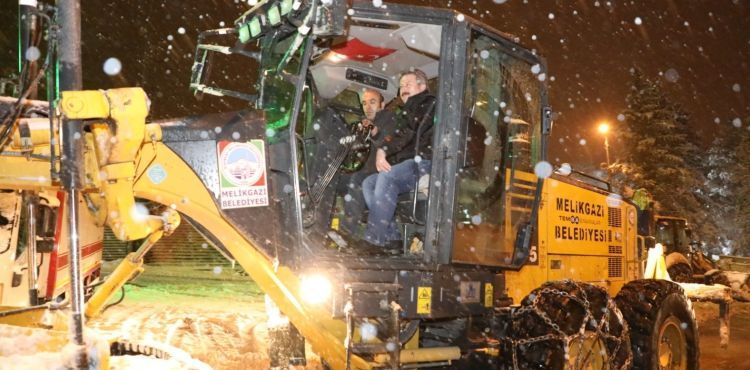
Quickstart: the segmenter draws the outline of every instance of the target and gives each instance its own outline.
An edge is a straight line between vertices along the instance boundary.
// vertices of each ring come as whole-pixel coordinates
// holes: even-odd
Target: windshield
[[[536,74],[542,68],[538,65],[532,65],[514,56],[500,42],[475,30],[472,39],[469,68],[464,103],[466,120],[465,143],[462,168],[459,173],[458,190],[458,205],[455,216],[460,222],[456,223],[454,250],[454,261],[502,266],[511,264],[517,230],[530,220],[536,186],[536,178],[532,170],[533,164],[539,160],[539,143],[541,115],[541,86]]]
[[[259,108],[265,111],[267,126],[267,136],[274,137],[276,132],[288,126],[294,97],[295,85],[291,77],[298,74],[300,66],[300,58],[303,48],[299,45],[298,34],[294,33],[281,34],[277,32],[268,35],[264,41],[264,46],[262,52],[261,66],[259,78],[260,90]]]
[[[671,252],[675,245],[674,240],[673,228],[671,227],[671,223],[667,221],[658,221],[656,228],[656,241],[662,244],[665,248],[667,252]]]
[[[688,235],[686,222],[683,220],[675,220],[676,234],[676,238],[675,242],[678,249],[681,253],[688,253],[690,250],[690,243],[691,241]]]

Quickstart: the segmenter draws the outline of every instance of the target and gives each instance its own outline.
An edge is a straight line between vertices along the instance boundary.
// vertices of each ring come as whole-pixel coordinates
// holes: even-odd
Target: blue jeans
[[[344,215],[339,224],[339,230],[347,234],[356,238],[361,238],[360,221],[366,209],[365,202],[363,195],[362,185],[364,180],[371,174],[363,171],[360,171],[349,174],[345,174],[340,177],[337,188],[337,192],[344,195],[344,201],[343,205]]]
[[[419,177],[430,172],[431,160],[422,160],[417,164],[412,158],[392,166],[390,172],[382,172],[371,175],[365,179],[362,185],[364,198],[369,211],[365,240],[374,245],[383,246],[391,241],[403,239],[395,222],[394,217],[398,196],[403,193],[412,192]]]

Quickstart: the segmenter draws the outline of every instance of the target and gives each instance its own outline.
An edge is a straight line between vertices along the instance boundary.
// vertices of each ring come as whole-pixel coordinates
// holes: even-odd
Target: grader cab
[[[192,224],[216,247],[235,258],[291,322],[295,330],[332,369],[441,367],[462,368],[627,368],[634,364],[646,368],[697,368],[697,331],[690,306],[679,286],[664,280],[642,280],[635,205],[614,194],[556,173],[546,159],[552,114],[547,102],[545,62],[538,56],[514,42],[509,36],[467,16],[448,10],[368,2],[261,0],[230,27],[202,32],[196,49],[191,86],[196,95],[247,100],[247,110],[146,123],[147,95],[140,89],[63,92],[61,106],[62,152],[79,161],[62,163],[79,176],[64,189],[83,195],[87,210],[124,240],[147,238],[140,250],[130,255],[90,299],[85,314],[95,316],[108,297],[141,267],[143,254],[183,219]],[[426,73],[435,103],[432,169],[420,188],[400,199],[395,216],[403,239],[398,253],[374,253],[339,247],[328,237],[339,219],[343,198],[334,185],[345,170],[338,162],[354,124],[362,118],[358,94],[363,88],[376,89],[389,101],[397,95],[399,74],[416,67]],[[130,211],[136,200],[148,203],[149,215]],[[244,67],[238,71],[220,60],[238,58]],[[51,180],[41,187],[59,189],[62,183]],[[20,166],[11,176],[26,176]],[[236,83],[250,74],[251,84]],[[31,163],[35,156],[18,156]],[[221,86],[227,82],[243,89]]]

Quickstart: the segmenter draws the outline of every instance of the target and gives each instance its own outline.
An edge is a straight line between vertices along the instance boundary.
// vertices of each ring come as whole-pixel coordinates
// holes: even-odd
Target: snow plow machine
[[[730,294],[733,300],[744,302],[750,302],[750,272],[732,269],[732,265],[726,263],[722,266],[703,253],[700,248],[700,242],[692,239],[692,231],[686,218],[680,217],[657,215],[653,223],[654,227],[655,241],[663,245],[666,267],[672,280],[679,282],[712,285],[718,284],[731,288]],[[741,257],[727,256],[719,256],[720,261],[724,260],[741,259]]]
[[[149,100],[141,88],[82,91],[75,45],[77,1],[58,1],[61,94],[47,110],[34,108],[45,103],[27,100],[26,87],[13,100],[3,100],[0,133],[0,188],[27,217],[7,215],[14,244],[26,239],[23,251],[0,256],[2,304],[17,306],[0,314],[1,330],[27,340],[3,341],[0,366],[43,351],[67,354],[65,366],[72,368],[106,367],[109,354],[150,352],[106,337],[100,345],[83,331],[86,317],[96,316],[115,292],[142,268],[144,254],[183,221],[192,224],[215,247],[234,258],[291,322],[282,345],[271,349],[288,355],[306,341],[329,369],[378,369],[437,368],[476,369],[698,369],[698,333],[691,304],[680,285],[666,279],[654,279],[654,263],[645,264],[647,235],[638,234],[639,211],[633,202],[612,193],[607,186],[593,186],[555,171],[546,160],[552,118],[545,85],[546,67],[542,59],[494,28],[451,10],[360,1],[263,0],[236,19],[233,27],[204,31],[198,39],[190,85],[195,94],[247,100],[248,109],[147,123]],[[342,216],[335,184],[346,170],[340,167],[342,154],[351,150],[350,127],[361,119],[358,91],[375,88],[387,101],[397,95],[399,74],[414,67],[423,70],[436,97],[432,165],[420,188],[397,202],[396,218],[403,240],[395,253],[341,245],[329,236]],[[87,263],[87,248],[95,252],[105,226],[121,240],[145,240],[95,290],[85,304],[85,284],[96,281],[97,255]],[[240,91],[219,86],[209,72],[222,74],[215,54],[239,58],[250,65],[255,83]],[[64,254],[70,283],[49,278],[52,271],[60,271]],[[52,312],[69,314],[66,325],[56,325]],[[25,289],[28,300],[4,298]]]

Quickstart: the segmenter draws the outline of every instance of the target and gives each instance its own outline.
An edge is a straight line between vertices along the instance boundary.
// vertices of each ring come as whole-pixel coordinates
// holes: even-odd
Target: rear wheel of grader
[[[693,283],[693,272],[692,268],[688,264],[682,263],[677,263],[667,268],[667,270],[671,279],[674,281],[678,282]]]
[[[699,352],[697,327],[692,308],[682,289],[678,284],[664,280],[636,280],[625,285],[618,294],[615,300],[630,328],[631,345],[634,358],[634,369],[652,369],[689,370],[698,368]]]
[[[628,327],[615,303],[604,289],[590,284],[566,280],[548,282],[533,291],[521,302],[521,306],[511,314],[510,339],[504,352],[512,355],[508,367],[518,369],[626,369],[630,366],[632,358],[630,347]]]

